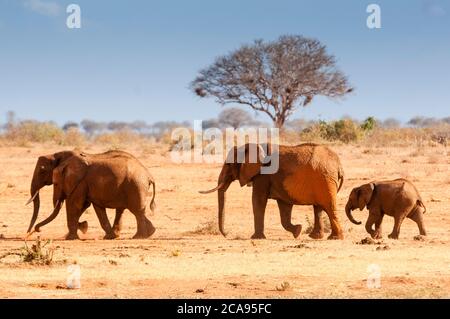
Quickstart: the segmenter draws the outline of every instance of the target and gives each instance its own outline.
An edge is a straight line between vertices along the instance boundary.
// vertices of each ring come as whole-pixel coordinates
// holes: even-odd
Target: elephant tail
[[[155,190],[156,186],[154,181],[152,179],[150,182],[151,185],[152,183],[153,191],[152,199],[150,203],[150,208],[153,213],[156,207],[155,200],[155,196],[156,192]]]
[[[424,209],[423,214],[427,212],[427,210],[423,202],[421,202],[423,201],[419,199],[418,201],[417,199],[417,205],[422,207]]]
[[[339,192],[341,189],[343,185],[344,181],[344,173],[343,169],[341,165],[339,165],[338,176],[339,185],[338,188],[337,192]]]

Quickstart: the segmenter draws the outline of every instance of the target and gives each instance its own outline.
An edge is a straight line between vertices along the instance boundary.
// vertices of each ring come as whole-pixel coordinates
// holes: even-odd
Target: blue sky
[[[320,39],[337,58],[339,68],[343,70],[356,90],[344,100],[337,103],[324,98],[318,98],[306,108],[297,111],[293,118],[334,119],[346,115],[361,119],[371,115],[381,118],[395,117],[404,121],[416,115],[442,117],[450,115],[450,0],[321,1],[281,0],[276,1],[248,0],[135,1],[77,0],[66,1],[46,0],[0,0],[0,118],[2,123],[7,110],[13,110],[21,119],[53,120],[61,124],[69,120],[79,121],[88,118],[104,121],[117,120],[123,121],[142,120],[148,121],[209,119],[216,116],[222,108],[211,99],[199,99],[187,87],[200,69],[209,65],[215,58],[257,38],[272,40],[283,34],[299,34]],[[366,8],[371,2],[381,6],[382,28],[377,31],[366,28]],[[82,28],[75,30],[66,28],[66,5],[77,2],[81,8]],[[267,120],[266,115],[260,114],[258,120]]]

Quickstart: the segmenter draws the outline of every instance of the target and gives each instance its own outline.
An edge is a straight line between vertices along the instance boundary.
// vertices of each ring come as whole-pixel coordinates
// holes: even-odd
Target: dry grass
[[[25,240],[25,242],[23,247],[18,250],[7,252],[0,256],[0,260],[5,258],[9,256],[20,256],[20,262],[28,263],[34,265],[48,265],[52,264],[55,247],[53,247],[51,239],[43,242],[37,237],[34,244],[30,248]]]

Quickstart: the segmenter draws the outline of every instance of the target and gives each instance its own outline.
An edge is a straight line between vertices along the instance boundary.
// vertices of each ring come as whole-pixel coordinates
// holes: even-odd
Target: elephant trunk
[[[31,187],[30,194],[31,192],[31,197],[27,204],[33,201],[33,214],[30,223],[27,233],[29,233],[33,227],[37,219],[40,207],[40,200],[39,191],[41,187],[37,186],[35,182],[33,180]]]
[[[55,219],[59,213],[63,203],[63,200],[57,200],[56,205],[55,203],[54,209],[51,215],[46,219],[40,223],[36,225],[35,230],[37,232],[39,232],[41,227],[42,227],[49,223]]]
[[[221,190],[219,190],[218,193],[218,217],[219,229],[221,233],[224,237],[226,237],[226,233],[224,229],[225,209],[224,211],[225,199],[225,191]]]
[[[221,175],[220,173],[218,185],[220,186],[218,189],[218,216],[219,230],[225,238],[227,234],[224,229],[225,213],[225,194],[233,179],[228,176],[226,171],[222,170]]]
[[[347,216],[349,220],[353,223],[357,225],[360,225],[361,223],[360,221],[356,221],[353,217],[351,213],[352,209],[352,206],[350,201],[346,204],[345,211]]]

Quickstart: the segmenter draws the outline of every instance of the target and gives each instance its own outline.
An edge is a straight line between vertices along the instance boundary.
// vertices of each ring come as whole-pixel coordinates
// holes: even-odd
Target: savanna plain
[[[49,265],[24,262],[21,252],[25,246],[24,236],[32,214],[32,206],[23,205],[28,200],[31,177],[38,156],[72,148],[45,144],[21,146],[0,146],[0,298],[278,298],[450,298],[450,217],[449,213],[450,189],[450,151],[443,145],[428,146],[376,147],[353,145],[333,145],[329,146],[340,156],[345,172],[345,182],[338,196],[338,214],[345,233],[345,240],[311,240],[307,233],[313,225],[313,209],[309,206],[294,206],[293,222],[303,224],[303,232],[297,240],[282,228],[276,202],[270,200],[266,211],[265,228],[266,240],[250,240],[253,229],[253,218],[251,210],[251,188],[233,183],[227,193],[225,228],[229,234],[226,239],[217,231],[217,198],[216,194],[202,195],[198,191],[215,187],[221,164],[177,164],[172,162],[166,146],[145,147],[130,146],[122,148],[138,157],[156,179],[156,211],[147,215],[157,229],[149,240],[131,240],[136,228],[134,216],[128,211],[124,214],[122,237],[115,240],[103,240],[103,232],[92,207],[87,210],[79,221],[87,220],[90,228],[86,234],[80,234],[81,240],[71,241],[62,240],[67,231],[64,207],[55,221],[44,227],[39,235],[42,243],[52,239],[43,249],[51,249],[53,256]],[[406,177],[418,187],[427,208],[425,219],[428,237],[414,237],[420,233],[415,223],[408,219],[403,223],[399,241],[386,238],[393,226],[393,217],[385,216],[383,239],[361,244],[368,235],[363,226],[354,225],[345,217],[344,208],[350,189],[372,180],[397,178]],[[52,186],[41,189],[41,208],[39,222],[52,212]],[[81,268],[81,289],[67,289],[68,266],[75,263]],[[369,288],[367,284],[374,266],[369,265],[376,265],[380,272],[380,288]],[[107,148],[99,145],[82,148],[89,153],[106,152]],[[354,211],[354,217],[365,222],[368,211]],[[29,248],[36,242],[36,233],[25,243]],[[107,210],[110,221],[114,219],[114,210]]]

